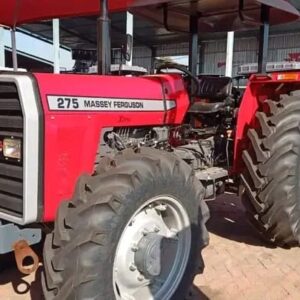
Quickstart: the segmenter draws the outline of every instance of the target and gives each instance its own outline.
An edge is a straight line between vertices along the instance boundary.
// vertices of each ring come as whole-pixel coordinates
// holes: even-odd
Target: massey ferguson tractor
[[[205,226],[209,213],[205,200],[215,199],[218,194],[223,193],[229,177],[238,186],[249,217],[262,235],[275,244],[288,247],[300,244],[300,71],[265,73],[268,44],[269,25],[291,22],[299,19],[299,12],[286,0],[198,0],[126,0],[63,0],[0,0],[0,23],[12,29],[13,52],[15,72],[0,72],[0,254],[14,251],[18,268],[27,274],[37,267],[38,258],[30,246],[41,242],[42,233],[47,233],[43,251],[44,267],[42,282],[45,299],[156,300],[185,299],[195,275],[202,272],[204,267],[200,252],[208,243],[208,234]],[[98,14],[98,75],[64,74],[60,75],[18,72],[14,33],[17,27],[27,22]],[[155,75],[132,77],[110,76],[110,28],[109,13],[128,10],[138,15],[163,25],[169,30],[190,32],[190,65],[188,70],[177,65],[166,64],[159,67]],[[213,32],[246,29],[260,27],[259,74],[252,76],[242,99],[232,94],[232,78],[196,75],[199,31]],[[32,268],[28,269],[25,262],[28,257],[33,260]],[[177,69],[182,73],[170,74],[168,69]]]

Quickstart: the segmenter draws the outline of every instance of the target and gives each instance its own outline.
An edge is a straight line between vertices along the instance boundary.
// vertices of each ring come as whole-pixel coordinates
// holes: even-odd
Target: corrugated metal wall
[[[187,55],[188,51],[188,44],[186,43],[180,43],[176,44],[171,44],[161,45],[157,47],[156,54],[157,57],[178,56],[183,55]],[[145,67],[149,70],[151,69],[152,61],[152,57],[151,59],[152,52],[150,48],[148,47],[135,47],[133,53],[133,64],[139,66]],[[119,63],[120,61],[120,56],[119,51],[114,51],[114,56],[115,60],[114,63]]]
[[[150,48],[144,47],[137,47],[139,48],[135,48],[133,54],[133,64],[139,66],[145,67],[147,70],[151,70],[151,66],[152,62],[151,58],[152,52]]]
[[[289,34],[273,36],[270,37],[268,60],[269,62],[284,61],[292,58],[300,60],[300,33],[296,33],[292,34]],[[225,73],[226,49],[226,40],[219,41],[209,41],[204,43],[204,73],[209,74],[219,74],[221,75]],[[257,62],[258,46],[258,40],[254,37],[249,38],[239,38],[235,40],[233,69],[235,75],[237,72],[239,64],[253,63]]]
[[[300,60],[300,32],[298,33],[288,34],[284,34],[270,37],[269,56],[269,62],[289,60],[291,58]],[[204,53],[204,61],[203,70],[205,74],[216,74],[223,75],[225,72],[226,50],[226,40],[217,40],[213,41],[206,41],[202,42]],[[234,74],[237,74],[238,66],[242,64],[257,62],[258,42],[254,36],[249,38],[238,38],[235,40],[234,55]],[[179,44],[171,44],[159,46],[157,49],[157,57],[163,57],[184,55],[188,54],[188,43],[181,43]],[[145,67],[149,70],[151,67],[151,50],[146,47],[138,47],[134,49],[134,64]]]

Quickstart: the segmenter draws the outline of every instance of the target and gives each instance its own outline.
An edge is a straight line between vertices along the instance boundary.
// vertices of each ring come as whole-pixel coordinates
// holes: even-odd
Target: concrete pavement
[[[233,195],[224,195],[214,202],[209,203],[212,217],[208,224],[208,228],[210,232],[210,245],[202,252],[206,265],[205,273],[196,277],[194,291],[189,299],[196,300],[233,300],[237,299],[254,300],[300,300],[300,248],[289,249],[273,248],[262,240],[247,222],[238,198]],[[7,264],[0,272],[0,300],[42,300],[40,281],[41,267],[37,273],[29,276],[23,276],[16,270],[13,259],[5,258],[5,263],[0,257],[0,271],[2,265]]]

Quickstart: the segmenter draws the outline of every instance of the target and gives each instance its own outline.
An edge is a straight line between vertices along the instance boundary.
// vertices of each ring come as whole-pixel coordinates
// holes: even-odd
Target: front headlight
[[[3,141],[3,153],[4,157],[9,158],[11,158],[21,160],[21,141],[22,140],[18,139],[5,138]]]

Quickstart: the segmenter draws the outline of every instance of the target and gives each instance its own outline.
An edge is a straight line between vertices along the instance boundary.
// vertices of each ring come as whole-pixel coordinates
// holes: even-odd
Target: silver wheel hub
[[[145,277],[151,277],[160,275],[161,271],[161,242],[163,237],[155,233],[150,233],[145,236],[141,239],[139,243],[137,252],[135,254],[135,263],[139,271],[145,275]]]
[[[116,299],[120,300],[151,299],[157,299],[161,300],[170,299],[176,290],[184,274],[189,257],[191,241],[191,230],[188,216],[182,204],[177,200],[168,196],[160,196],[147,201],[144,206],[138,209],[122,232],[117,248],[114,260],[113,273],[113,282]]]
[[[141,239],[138,246],[139,250],[135,253],[134,260],[136,265],[139,271],[140,272],[145,275],[145,277],[151,278],[153,276],[158,276],[161,271],[161,242],[163,237],[155,233],[150,233]]]

